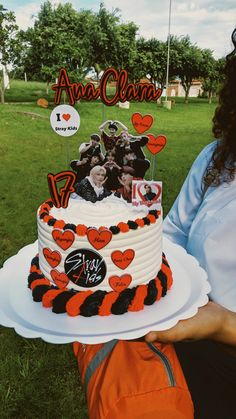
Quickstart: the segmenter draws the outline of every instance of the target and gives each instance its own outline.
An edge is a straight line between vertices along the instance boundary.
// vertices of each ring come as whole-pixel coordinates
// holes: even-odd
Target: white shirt
[[[212,286],[212,290],[210,295],[211,299],[231,310],[236,312],[236,179],[229,183],[223,183],[219,186],[215,187],[209,187],[203,197],[202,177],[209,163],[216,145],[216,141],[204,148],[195,161],[172,208],[164,221],[164,233],[168,238],[184,247],[189,253],[196,257],[200,264],[206,271],[208,275],[208,279]]]

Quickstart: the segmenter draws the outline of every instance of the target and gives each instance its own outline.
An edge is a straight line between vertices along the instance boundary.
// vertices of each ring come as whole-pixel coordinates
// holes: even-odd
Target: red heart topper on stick
[[[158,153],[165,147],[167,140],[166,136],[162,135],[160,135],[156,137],[155,136],[151,134],[147,134],[147,135],[149,139],[147,145],[146,145],[149,151],[154,155]]]
[[[60,261],[61,261],[61,257],[60,253],[56,251],[52,251],[48,248],[44,248],[43,251],[44,256],[50,266],[54,268],[59,265]]]
[[[99,250],[103,248],[111,241],[112,237],[112,232],[109,230],[105,230],[99,231],[95,228],[90,228],[87,232],[87,236],[88,240],[93,247],[97,250]]]
[[[111,276],[109,279],[109,284],[113,290],[117,292],[121,292],[122,291],[128,287],[132,280],[132,279],[131,275],[127,274],[125,274],[121,276]]]
[[[148,114],[144,116],[143,116],[139,113],[134,113],[132,116],[132,123],[136,131],[140,134],[144,133],[146,131],[151,127],[153,123],[153,119],[152,115]]]
[[[126,269],[134,259],[135,253],[133,249],[128,249],[123,252],[118,250],[112,252],[111,257],[112,260],[115,265],[121,269]]]

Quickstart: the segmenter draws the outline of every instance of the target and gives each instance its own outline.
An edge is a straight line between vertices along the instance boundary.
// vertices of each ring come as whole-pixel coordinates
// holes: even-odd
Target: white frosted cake
[[[144,206],[138,209],[120,198],[111,196],[95,203],[86,201],[79,197],[69,200],[67,208],[57,208],[53,206],[52,201],[48,200],[40,207],[37,215],[39,252],[38,256],[33,259],[29,279],[29,286],[32,290],[34,301],[41,301],[45,307],[52,307],[53,312],[60,313],[66,312],[72,316],[79,315],[88,316],[97,315],[122,314],[128,311],[137,311],[143,309],[144,305],[150,305],[165,295],[172,283],[171,271],[165,258],[162,254],[162,216],[158,210],[150,210]]]

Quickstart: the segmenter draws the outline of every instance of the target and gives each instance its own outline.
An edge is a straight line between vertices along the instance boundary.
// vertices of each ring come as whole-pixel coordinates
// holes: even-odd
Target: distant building
[[[142,77],[139,81],[139,83],[146,83],[150,84],[151,82],[149,78],[145,77],[143,79]]]
[[[185,96],[185,92],[180,80],[175,79],[177,80],[171,80],[169,83],[167,90],[167,96],[170,97],[183,97]],[[202,86],[202,82],[199,80],[193,80],[189,93],[189,97],[197,97],[202,94],[203,90]]]

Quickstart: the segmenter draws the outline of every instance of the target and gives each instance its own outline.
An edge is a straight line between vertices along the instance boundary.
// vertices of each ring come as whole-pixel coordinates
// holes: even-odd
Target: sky
[[[208,48],[212,50],[215,58],[220,58],[232,51],[231,34],[236,25],[236,0],[171,0],[171,34],[179,36],[189,35],[192,43],[196,44],[201,48]],[[110,12],[119,7],[123,23],[133,21],[139,26],[139,35],[147,39],[153,37],[163,41],[167,39],[168,33],[169,10],[170,0],[104,0],[103,3]],[[21,30],[33,25],[34,19],[38,12],[43,1],[37,0],[12,0],[0,1],[7,9],[15,12],[17,23]],[[70,2],[76,10],[85,9],[90,9],[98,11],[101,0],[50,0],[52,4],[56,5],[61,2],[62,3]]]

